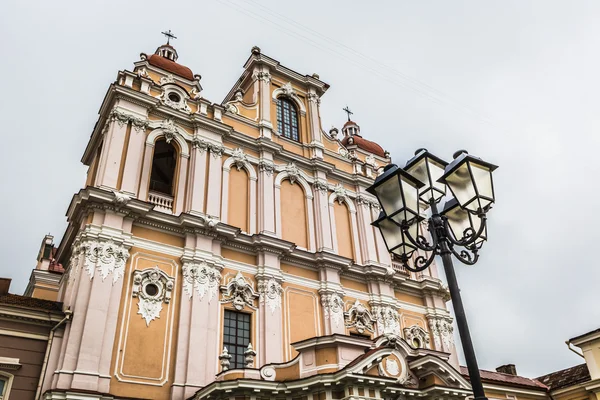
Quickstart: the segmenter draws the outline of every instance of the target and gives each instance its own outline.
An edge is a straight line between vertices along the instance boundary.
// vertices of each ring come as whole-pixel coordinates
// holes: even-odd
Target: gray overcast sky
[[[0,7],[0,71],[4,93],[0,98],[0,118],[4,155],[0,159],[3,193],[0,199],[2,227],[0,276],[13,278],[12,292],[23,292],[43,234],[52,231],[58,243],[66,226],[64,214],[72,195],[83,185],[86,168],[79,161],[92,129],[106,89],[120,69],[131,69],[140,52],[152,53],[164,41],[160,31],[171,28],[179,39],[174,42],[182,63],[203,76],[204,97],[219,103],[238,77],[253,44],[292,69],[309,74],[315,72],[332,86],[322,100],[323,127],[341,126],[346,118],[341,108],[349,104],[364,136],[383,145],[401,165],[421,146],[448,160],[459,147],[501,166],[496,173],[497,204],[490,217],[489,240],[476,267],[456,266],[480,364],[486,370],[513,361],[521,375],[535,376],[583,362],[565,347],[564,340],[600,326],[599,290],[600,273],[590,252],[599,240],[598,181],[600,58],[600,1],[428,1],[314,1],[205,0],[185,2],[145,1],[3,1]]]

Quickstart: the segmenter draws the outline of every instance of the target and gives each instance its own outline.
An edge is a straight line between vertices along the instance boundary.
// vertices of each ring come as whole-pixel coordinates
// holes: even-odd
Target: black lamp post
[[[383,210],[373,225],[379,228],[389,251],[397,256],[405,268],[414,272],[424,271],[432,262],[437,254],[442,258],[473,391],[476,400],[486,400],[452,260],[452,255],[465,264],[472,265],[477,262],[479,249],[487,239],[486,215],[494,202],[492,172],[498,167],[462,151],[455,152],[453,161],[449,164],[424,149],[419,149],[403,169],[393,164],[388,165],[367,191],[376,196]],[[420,213],[428,208],[432,209],[428,221],[428,228],[432,241],[419,234],[419,223],[425,219]],[[450,188],[453,197],[446,203],[442,213],[438,211],[437,203],[446,196],[446,185]],[[416,254],[417,249],[423,251],[425,255]]]

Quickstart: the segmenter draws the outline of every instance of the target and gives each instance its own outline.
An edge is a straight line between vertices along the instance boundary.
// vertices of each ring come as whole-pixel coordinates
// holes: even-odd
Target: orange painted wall
[[[298,184],[291,184],[289,180],[284,180],[281,185],[280,195],[281,201],[281,221],[282,225],[281,230],[283,239],[292,242],[301,247],[308,248],[307,221],[307,215],[305,195],[302,187]]]
[[[248,175],[245,169],[238,170],[235,166],[230,170],[229,177],[229,189],[228,212],[228,224],[239,228],[245,232],[249,232],[249,180]]]
[[[349,211],[347,207],[344,203],[340,204],[336,201],[334,204],[334,210],[336,230],[336,235],[338,247],[338,254],[345,257],[353,259],[354,255]]]

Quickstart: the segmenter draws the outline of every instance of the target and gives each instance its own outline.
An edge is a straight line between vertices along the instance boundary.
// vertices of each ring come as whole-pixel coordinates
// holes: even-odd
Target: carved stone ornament
[[[173,75],[171,74],[169,74],[165,76],[160,78],[160,85],[168,84],[170,83],[174,83],[175,81],[175,79]]]
[[[115,198],[114,198],[113,202],[115,205],[117,209],[119,209],[127,204],[131,199],[132,198],[128,195],[118,191],[114,191]]]
[[[271,74],[268,72],[259,72],[256,74],[256,78],[260,81],[270,82],[271,80]]]
[[[274,171],[274,165],[272,162],[265,160],[260,160],[258,165],[259,169],[259,171],[263,171],[265,172],[267,176],[272,176]]]
[[[137,117],[127,113],[121,111],[113,108],[109,115],[108,121],[117,121],[120,127],[124,127],[127,123],[131,122],[135,130],[138,131],[146,129],[149,123],[147,119]]]
[[[81,252],[79,244],[75,244],[72,248],[71,254],[68,265],[68,282],[74,282],[79,274],[80,266],[80,252]]]
[[[214,158],[220,157],[222,156],[224,151],[224,147],[218,144],[210,143],[212,144],[208,144],[208,147],[210,151]]]
[[[429,326],[433,336],[436,349],[441,350],[443,345],[450,350],[454,343],[452,322],[443,317],[429,317],[428,320]]]
[[[365,163],[371,166],[375,169],[377,169],[379,166],[374,157],[375,156],[368,154],[365,159]]]
[[[191,299],[195,291],[201,300],[207,295],[209,303],[218,294],[218,290],[221,280],[221,274],[218,268],[207,264],[207,263],[203,261],[198,263],[185,263],[182,268],[183,274],[183,287],[184,291],[189,297]]]
[[[182,98],[178,101],[174,101],[169,98],[167,91],[164,91],[160,97],[159,98],[160,102],[164,105],[167,106],[176,110],[183,111],[191,114],[191,110],[186,101],[185,98]]]
[[[164,137],[166,142],[169,143],[174,139],[177,133],[177,129],[173,120],[171,119],[167,119],[162,121],[160,127],[163,131]]]
[[[125,264],[129,256],[128,249],[121,244],[116,243],[111,240],[103,241],[92,240],[83,242],[81,246],[82,251],[85,255],[84,267],[92,280],[97,269],[103,281],[105,280],[109,273],[113,273],[113,284],[123,276]]]
[[[157,266],[140,271],[138,270],[134,271],[132,296],[138,298],[138,310],[137,314],[140,314],[148,327],[150,322],[160,317],[160,313],[163,307],[163,302],[167,304],[170,302],[174,285],[174,278],[169,276]]]
[[[411,325],[413,326],[404,329],[404,338],[412,347],[417,348],[430,348],[430,341],[429,334],[423,328],[418,325]]]
[[[226,347],[224,347],[222,353],[218,356],[219,359],[222,371],[226,371],[229,369],[230,365],[230,360],[232,357],[229,353]]]
[[[338,152],[338,154],[345,158],[350,158],[348,150],[343,147],[339,147]]]
[[[346,327],[351,328],[355,328],[357,332],[362,334],[366,330],[370,332],[374,332],[374,328],[373,324],[375,321],[375,319],[369,310],[362,304],[357,300],[344,314],[346,323]]]
[[[231,303],[237,311],[241,311],[246,306],[254,308],[254,300],[260,296],[254,291],[252,286],[239,271],[235,277],[236,278],[231,279],[227,285],[221,286],[222,298],[221,303]]]
[[[194,136],[192,139],[192,148],[195,149],[199,149],[199,150],[201,154],[208,149],[208,143],[204,140],[198,136]]]
[[[244,353],[245,359],[245,364],[246,368],[253,368],[254,364],[254,360],[257,354],[254,350],[251,343],[249,343],[247,348]]]
[[[299,178],[301,176],[300,171],[296,165],[293,161],[286,165],[284,169],[286,172],[291,184],[294,184]]]
[[[225,112],[233,114],[238,114],[239,112],[238,108],[236,106],[229,102],[224,105],[225,109]]]
[[[325,319],[329,319],[334,322],[335,326],[339,327],[340,322],[344,320],[344,304],[342,299],[340,295],[336,293],[322,293],[321,296],[321,302],[323,306],[324,314]]]
[[[388,305],[372,307],[377,321],[378,329],[380,335],[393,335],[400,336],[400,326],[398,313],[396,309]]]
[[[282,93],[287,96],[291,96],[295,95],[295,91],[292,86],[290,81],[289,83],[284,84],[281,88]]]
[[[282,299],[283,290],[279,282],[273,278],[268,279],[270,280],[260,280],[258,284],[258,289],[260,297],[260,301],[265,303],[269,308],[271,310],[271,314],[274,314],[275,310],[281,309]]]
[[[195,86],[190,92],[190,98],[194,100],[201,98],[200,92]]]
[[[314,93],[308,93],[307,97],[309,102],[318,104],[320,103],[320,99],[318,95]]]
[[[244,166],[244,164],[248,162],[247,157],[244,153],[243,149],[239,148],[236,148],[232,153],[231,158],[232,156],[233,162],[238,170],[238,171],[242,169]]]
[[[335,195],[335,200],[337,200],[339,204],[341,204],[346,200],[348,195],[346,190],[340,183],[336,184],[333,190]]]
[[[327,193],[328,191],[328,186],[327,182],[323,180],[318,179],[316,180],[315,180],[313,184],[313,189],[314,187],[315,191]]]
[[[139,77],[150,78],[150,77],[146,69],[147,68],[140,68],[137,72],[137,74]]]

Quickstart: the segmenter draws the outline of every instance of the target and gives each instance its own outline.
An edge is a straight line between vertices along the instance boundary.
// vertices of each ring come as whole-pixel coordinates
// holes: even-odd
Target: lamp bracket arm
[[[487,216],[483,213],[476,214],[481,221],[480,226],[476,233],[473,228],[469,227],[463,233],[463,239],[457,240],[452,233],[447,218],[442,216],[445,235],[449,242],[453,245],[464,247],[468,247],[474,243],[481,236],[485,230],[487,225]]]
[[[466,246],[459,251],[455,249],[453,245],[449,245],[450,250],[455,257],[464,264],[469,265],[474,265],[478,261],[479,257],[478,250],[475,245],[470,246]]]
[[[432,244],[429,244],[428,240],[422,235],[418,234],[416,238],[413,238],[409,231],[410,226],[407,224],[403,224],[402,227],[403,232],[411,243],[413,245],[417,248],[423,251],[430,252],[434,251],[437,247],[438,241],[435,233],[432,233]],[[431,224],[429,229],[431,232]],[[420,223],[418,222],[412,222],[415,223]]]
[[[431,265],[435,258],[436,252],[432,251],[427,257],[423,255],[418,255],[414,260],[414,267],[409,266],[409,258],[404,256],[401,260],[402,266],[408,270],[412,272],[420,272],[426,269]]]

